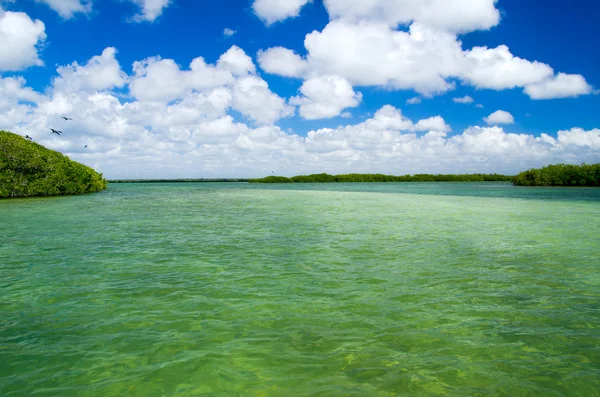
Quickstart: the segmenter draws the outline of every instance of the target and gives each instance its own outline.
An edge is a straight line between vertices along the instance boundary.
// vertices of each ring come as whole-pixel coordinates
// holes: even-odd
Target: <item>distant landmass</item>
[[[129,179],[109,180],[109,183],[187,183],[212,182],[247,182],[250,180],[246,178],[198,178],[194,179],[190,178],[184,179]]]
[[[518,186],[577,186],[600,187],[600,164],[584,164],[580,165],[558,164],[538,169],[531,169],[514,176],[510,176],[498,174],[421,174],[398,176],[379,174],[353,174],[331,175],[324,173],[290,177],[278,176],[270,176],[263,178],[249,180],[250,183],[334,183],[379,182],[502,182],[510,182]]]
[[[520,173],[513,178],[513,184],[521,186],[577,186],[600,187],[600,164],[584,164],[580,165],[558,164],[556,165],[551,165],[538,169],[533,169]]]
[[[248,180],[251,183],[330,183],[381,182],[485,182],[512,181],[512,176],[496,174],[461,174],[457,175],[451,174],[421,174],[398,176],[379,174],[353,174],[331,175],[324,173],[320,174],[316,174],[296,176],[290,178],[281,176],[270,176],[265,178],[253,179]]]
[[[5,131],[0,131],[0,198],[42,196],[74,195],[101,191],[107,188],[108,182],[98,173],[91,168],[71,160],[66,156],[15,134]]]

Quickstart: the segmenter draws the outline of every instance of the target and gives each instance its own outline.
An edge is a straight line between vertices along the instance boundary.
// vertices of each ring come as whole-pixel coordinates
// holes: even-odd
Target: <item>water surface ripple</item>
[[[13,396],[553,396],[600,396],[600,197],[594,189],[544,189],[525,191],[503,184],[420,184],[403,187],[397,184],[274,187],[243,184],[113,184],[106,192],[88,196],[0,201],[0,396]]]

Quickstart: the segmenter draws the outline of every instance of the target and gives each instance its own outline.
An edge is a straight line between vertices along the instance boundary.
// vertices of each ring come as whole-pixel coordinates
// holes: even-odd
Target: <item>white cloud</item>
[[[45,3],[55,11],[63,18],[68,19],[72,18],[76,13],[81,13],[88,14],[92,9],[92,4],[91,0],[36,0],[36,2],[41,3]]]
[[[266,25],[270,25],[276,22],[285,20],[285,19],[298,16],[303,6],[312,1],[313,0],[254,0],[252,7],[255,13],[260,19],[264,21]]]
[[[421,120],[413,127],[413,131],[435,131],[442,132],[446,133],[451,131],[450,126],[445,123],[444,119],[440,116],[436,116]]]
[[[484,108],[484,105],[480,104],[479,104],[474,105],[478,108]]]
[[[419,104],[423,101],[418,97],[414,97],[409,99],[406,101],[406,104],[411,105]]]
[[[592,93],[593,89],[586,81],[584,77],[580,75],[567,74],[563,73],[558,73],[557,75],[537,83],[530,84],[526,86],[524,92],[535,100],[561,98],[577,97],[581,95],[586,95]]]
[[[190,95],[194,92],[199,92],[219,87],[228,92],[230,99],[226,102],[228,107],[235,109],[250,119],[260,124],[268,124],[273,123],[282,117],[287,117],[293,115],[294,109],[286,103],[284,99],[270,91],[267,83],[261,78],[255,75],[256,68],[249,56],[237,46],[233,46],[221,56],[215,65],[207,65],[202,57],[194,59],[191,63],[189,70],[183,70],[171,59],[150,58],[140,62],[135,62],[133,67],[134,75],[129,85],[131,94],[137,99],[141,101],[167,103]]]
[[[240,48],[236,46],[232,46],[229,50],[220,57],[217,64],[221,69],[228,70],[236,76],[243,76],[251,73],[255,73],[256,69],[252,59]]]
[[[29,118],[34,110],[34,106],[30,103],[38,103],[43,101],[45,97],[26,86],[26,82],[24,78],[20,77],[10,77],[0,78],[0,130],[11,129],[20,124]]]
[[[129,86],[130,92],[136,99],[150,101],[160,101],[167,102],[181,96],[187,88],[187,84],[183,76],[185,72],[181,72],[178,65],[171,59],[162,59],[155,57],[141,61],[135,62],[133,66],[134,76]]]
[[[223,32],[224,36],[229,37],[230,37],[236,34],[237,32],[236,30],[229,28],[225,28]]]
[[[324,76],[311,78],[305,81],[300,89],[302,95],[291,99],[290,103],[300,107],[299,112],[304,119],[312,120],[330,118],[340,115],[343,110],[350,107],[357,107],[362,100],[362,94],[355,92],[350,84],[343,78],[336,76]]]
[[[484,120],[488,125],[509,124],[514,124],[514,117],[508,112],[501,110],[497,110],[497,111],[489,115],[488,117],[484,118]]]
[[[141,8],[141,12],[137,14],[132,17],[132,21],[137,22],[153,22],[162,14],[163,10],[169,6],[172,0],[127,0]]]
[[[108,48],[100,55],[80,64],[74,63],[59,68],[57,77],[43,94],[30,89],[22,77],[7,77],[0,79],[0,128],[32,136],[34,140],[95,168],[110,178],[145,178],[266,176],[276,167],[285,166],[287,175],[313,173],[381,172],[386,174],[489,172],[512,173],[553,163],[594,163],[600,161],[600,130],[571,129],[548,135],[513,134],[497,126],[473,126],[448,137],[450,128],[440,115],[414,122],[403,115],[401,110],[389,105],[384,106],[364,122],[319,129],[298,135],[270,124],[294,111],[283,99],[270,91],[267,83],[251,71],[243,55],[234,50],[222,61],[209,66],[202,58],[196,58],[188,69],[182,70],[174,61],[155,58],[137,63],[131,76],[124,75],[117,61],[114,49]],[[321,83],[314,89],[301,90],[301,99],[322,100],[327,91],[321,91],[322,76],[315,75],[308,79]],[[159,92],[169,87],[158,87],[154,93],[147,93],[161,76],[178,87],[169,95]],[[128,83],[131,91],[142,98],[125,97],[119,87]],[[63,129],[62,137],[51,136],[48,127]],[[255,127],[240,121],[240,114],[260,125]],[[75,120],[67,122],[60,120],[60,115],[71,115]],[[147,77],[146,85],[133,88]],[[343,84],[345,93],[355,92]],[[165,70],[152,71],[156,64]]]
[[[306,35],[304,43],[307,53],[305,58],[288,49],[277,47],[259,52],[259,62],[265,71],[283,76],[304,78],[317,75],[335,75],[345,78],[354,86],[375,86],[396,90],[414,90],[426,97],[446,92],[455,88],[456,81],[481,89],[503,90],[518,87],[528,87],[525,92],[534,92],[554,90],[566,80],[560,76],[550,80],[555,74],[552,67],[541,62],[524,59],[512,54],[506,45],[500,45],[496,48],[478,47],[463,50],[462,43],[452,29],[448,30],[434,24],[423,22],[423,18],[406,18],[412,23],[407,31],[397,30],[385,17],[390,17],[395,20],[394,12],[409,12],[411,7],[416,8],[438,3],[434,0],[427,3],[409,2],[405,0],[395,1],[373,0],[357,2],[353,0],[328,0],[329,11],[339,6],[339,12],[333,12],[333,20],[321,31],[314,31]],[[443,3],[468,8],[487,7],[495,11],[492,1],[453,0]],[[563,90],[561,95],[571,95],[591,93],[591,89],[582,77],[580,82],[571,76],[570,80],[577,86],[569,91]],[[437,12],[439,18],[446,18],[445,14]],[[378,17],[364,17],[372,14]],[[355,8],[345,8],[351,5]]]
[[[432,30],[417,24],[411,25],[409,32],[393,31],[388,26],[380,24],[351,24],[344,21],[335,21],[328,24],[322,32],[312,32],[306,36],[305,45],[308,51],[309,68],[323,74],[338,75],[345,78],[354,85],[367,86],[382,86],[397,89],[414,89],[421,94],[428,95],[453,89],[453,84],[446,77],[457,75],[460,71],[461,51],[460,44],[453,34]]]
[[[411,130],[414,126],[412,122],[407,118],[403,116],[401,110],[389,105],[385,105],[376,112],[373,118],[367,120],[358,126],[364,127],[369,130],[385,130],[389,129],[403,131]]]
[[[495,48],[477,47],[463,51],[462,44],[454,33],[433,29],[419,23],[413,23],[407,32],[395,30],[384,24],[372,22],[352,22],[342,19],[330,22],[321,32],[315,31],[306,35],[305,46],[308,53],[305,60],[289,49],[278,47],[259,52],[259,61],[265,71],[289,77],[299,77],[315,75],[335,75],[345,78],[354,86],[378,86],[397,90],[412,89],[425,96],[430,96],[454,89],[456,80],[480,88],[499,90],[523,87],[544,81],[554,75],[553,69],[548,65],[538,62],[533,62],[514,56],[505,44]]]
[[[274,47],[264,51],[259,51],[258,56],[258,62],[262,69],[269,73],[287,77],[301,77],[305,72],[307,68],[307,62],[294,52],[291,50],[281,47]]]
[[[562,146],[571,145],[583,147],[590,147],[596,149],[600,149],[600,129],[597,128],[590,131],[586,131],[580,128],[574,128],[568,131],[562,130],[557,133],[556,143]]]
[[[16,71],[24,69],[30,66],[42,66],[44,62],[39,58],[38,47],[46,40],[45,27],[43,22],[39,20],[33,21],[26,13],[5,11],[0,6],[0,71]]]
[[[22,77],[10,77],[0,78],[0,91],[2,94],[0,98],[4,103],[9,103],[16,101],[39,102],[43,100],[43,96],[32,89],[26,86],[26,80]]]
[[[237,77],[255,73],[255,66],[250,58],[238,46],[233,46],[220,57],[216,65],[208,65],[202,57],[195,58],[190,65],[189,70],[183,70],[171,59],[161,59],[157,57],[149,58],[143,61],[135,62],[133,66],[134,76],[129,87],[132,95],[139,100],[169,102],[193,90],[202,90],[222,86],[232,86]]]
[[[363,21],[384,22],[393,27],[399,24],[406,24],[414,21],[434,28],[456,32],[467,32],[475,30],[488,29],[498,24],[500,20],[500,13],[495,7],[496,0],[433,0],[425,1],[403,0],[324,0],[325,5],[332,19],[344,19],[357,22]]]
[[[84,66],[80,65],[76,62],[66,66],[60,67],[57,70],[59,75],[54,82],[54,87],[59,87],[64,91],[74,92],[81,91],[98,91],[110,89],[116,87],[123,87],[127,80],[127,76],[122,70],[118,62],[115,57],[116,53],[116,49],[112,47],[108,47],[103,51],[101,55],[92,57]]]
[[[469,104],[474,102],[473,98],[467,95],[467,96],[462,97],[458,98],[452,98],[453,102],[463,104]]]
[[[517,87],[522,87],[526,85],[541,81],[553,75],[554,71],[550,66],[536,61],[532,62],[526,60],[515,56],[511,54],[507,46],[502,45],[492,49],[485,47],[476,47],[465,52],[466,66],[461,72],[461,77],[470,84],[478,88],[485,88],[497,90],[509,89]]]
[[[285,100],[269,90],[268,84],[262,79],[256,76],[248,76],[237,79],[233,87],[233,108],[252,120],[260,124],[271,124],[283,117],[288,117],[294,115],[294,108],[286,104]]]

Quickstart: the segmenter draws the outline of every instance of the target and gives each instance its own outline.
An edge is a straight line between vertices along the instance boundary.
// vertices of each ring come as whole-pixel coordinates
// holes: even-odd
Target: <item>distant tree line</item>
[[[113,180],[109,180],[110,183],[188,183],[195,182],[193,183],[204,182],[247,182],[250,180],[246,178],[206,178],[192,179],[189,178],[185,179],[131,179]]]
[[[421,174],[398,176],[379,174],[353,174],[331,175],[323,173],[321,174],[316,174],[296,176],[289,178],[281,176],[270,176],[265,178],[255,179],[250,179],[249,183],[327,183],[344,182],[348,183],[353,182],[481,182],[504,181],[512,181],[512,176],[496,174],[460,174],[456,175],[452,174]]]
[[[514,184],[520,186],[595,186],[600,186],[600,164],[584,164],[580,165],[558,164],[544,167],[540,169],[531,169],[516,175],[513,179]]]
[[[0,130],[0,198],[15,197],[44,196],[69,195],[97,192],[105,189],[109,183],[91,168],[71,160],[62,154],[44,147],[15,134]]]

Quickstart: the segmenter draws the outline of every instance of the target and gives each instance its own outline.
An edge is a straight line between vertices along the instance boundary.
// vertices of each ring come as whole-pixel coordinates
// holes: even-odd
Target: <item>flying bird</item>
[[[52,133],[58,135],[59,137],[62,133],[62,131],[53,129],[54,128],[50,128],[50,129]]]
[[[28,135],[26,135],[25,138],[30,140],[31,142],[32,139],[33,138]]]
[[[88,146],[89,145],[85,145],[84,148],[87,148]]]
[[[68,121],[69,120],[73,120],[73,119],[68,117],[62,116],[60,117],[63,118],[63,119]]]

